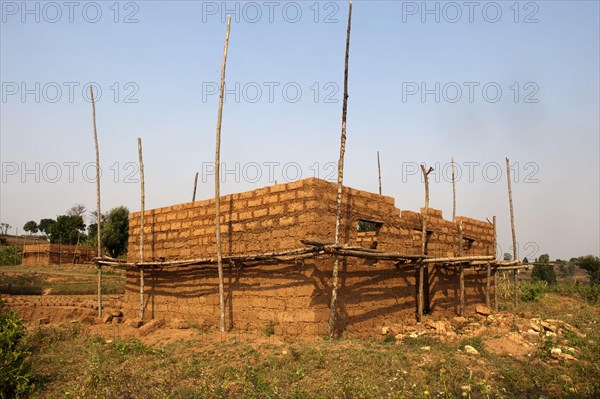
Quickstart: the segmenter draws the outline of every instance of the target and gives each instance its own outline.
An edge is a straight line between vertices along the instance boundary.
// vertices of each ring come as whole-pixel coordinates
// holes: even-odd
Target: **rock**
[[[139,328],[139,332],[141,336],[147,335],[160,328],[164,325],[164,320],[160,319],[162,320],[152,320],[147,323],[143,325]]]
[[[123,313],[119,310],[112,310],[110,314],[114,317],[122,317],[123,315]]]
[[[281,353],[283,354],[281,355],[287,355],[288,353],[289,352],[285,349],[283,349]]]
[[[556,326],[549,323],[545,321],[540,321],[540,325],[546,330],[550,331],[554,333],[557,333],[557,329],[558,330]]]
[[[394,335],[396,336],[394,337],[396,341],[402,341],[404,337],[404,335],[402,334],[396,334],[398,335]]]
[[[541,324],[540,325],[540,320],[535,319],[531,319],[530,321],[530,325],[531,329],[537,332],[542,332],[543,330],[543,328]]]
[[[384,326],[381,330],[382,335],[386,335],[390,332],[390,328],[386,326]]]
[[[475,348],[469,345],[465,345],[464,347],[464,351],[468,354],[474,355],[478,355],[479,353]]]
[[[127,325],[132,326],[130,327],[138,328],[142,326],[143,322],[139,320],[135,320],[131,319],[127,321]]]
[[[189,322],[187,320],[177,319],[173,319],[170,324],[172,328],[181,329],[186,329],[190,328]]]
[[[50,323],[50,319],[47,317],[43,317],[45,318],[41,318],[38,320],[38,324],[41,325],[46,325]]]
[[[450,324],[455,328],[460,328],[468,322],[468,321],[465,317],[459,316],[455,316],[457,317],[452,317],[451,321],[450,319]]]
[[[523,318],[529,319],[533,318],[533,314],[531,312],[527,311],[523,311],[522,314]]]
[[[551,331],[546,331],[545,336],[548,337],[556,337],[557,335],[557,334]]]
[[[111,322],[113,317],[112,314],[105,314],[102,319],[102,322],[105,323],[109,323]]]
[[[431,349],[431,347],[429,346],[424,346],[420,347],[420,350],[426,351],[430,351]]]
[[[476,308],[476,313],[481,314],[479,315],[487,316],[491,315],[491,311],[486,306],[482,305],[477,305]]]
[[[109,339],[105,340],[106,345],[107,344],[110,344],[114,342],[112,341],[114,340]]]
[[[112,320],[112,324],[121,324],[123,319],[122,317],[114,317],[113,315]]]
[[[418,334],[416,332],[412,332],[412,333],[408,335],[408,337],[413,338],[418,338]]]
[[[562,350],[560,348],[554,347],[552,349],[551,347],[550,353],[553,354],[561,354],[562,352]]]

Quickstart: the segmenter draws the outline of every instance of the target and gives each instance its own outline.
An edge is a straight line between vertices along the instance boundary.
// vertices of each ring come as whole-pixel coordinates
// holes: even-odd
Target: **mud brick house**
[[[265,262],[261,264],[224,264],[226,304],[228,327],[238,330],[259,329],[274,323],[276,332],[286,335],[327,335],[333,258],[326,254],[322,256],[283,262]],[[301,239],[333,241],[335,229],[337,184],[311,178],[221,197],[223,256],[287,250],[302,247]],[[344,257],[340,271],[338,331],[350,334],[372,334],[374,329],[388,323],[414,317],[416,305],[416,275],[414,267],[400,267],[397,262]],[[345,187],[343,193],[342,244],[419,255],[421,248],[421,214],[397,209],[393,198]],[[186,319],[192,324],[218,326],[219,316],[218,273],[214,265],[145,269],[145,319]],[[144,233],[145,261],[168,261],[216,256],[215,221],[215,200],[211,199],[145,211]],[[432,264],[425,269],[425,311],[434,313],[455,312],[458,305],[457,271]],[[459,251],[457,224],[443,219],[441,211],[430,208],[428,214],[427,255],[455,257]],[[493,226],[487,222],[459,217],[463,225],[463,255],[494,255]],[[474,270],[465,271],[465,292],[467,307],[483,303],[486,272]],[[129,268],[124,301],[125,316],[139,319],[139,270]],[[139,212],[130,214],[128,262],[139,262],[140,216]]]
[[[22,260],[21,264],[26,265],[41,265],[62,264],[85,263],[91,263],[93,259],[98,253],[95,247],[55,244],[46,243],[44,244],[32,244],[23,246]]]

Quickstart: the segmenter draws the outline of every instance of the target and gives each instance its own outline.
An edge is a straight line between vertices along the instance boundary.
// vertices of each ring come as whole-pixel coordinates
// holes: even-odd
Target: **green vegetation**
[[[600,258],[590,255],[586,255],[588,256],[583,256],[575,259],[574,261],[576,265],[582,269],[586,270],[588,274],[592,285],[596,285],[600,284]]]
[[[102,226],[101,236],[103,245],[106,249],[109,255],[116,258],[126,253],[129,233],[129,210],[123,206],[122,206],[111,209],[106,217],[106,219]]]
[[[17,246],[6,246],[4,247],[0,247],[0,265],[17,265],[21,263],[21,248]]]
[[[29,354],[26,331],[21,319],[17,316],[16,312],[6,310],[0,299],[0,398],[15,398],[26,397],[34,390],[33,379],[27,359]]]
[[[549,284],[556,284],[557,280],[557,276],[553,265],[549,264],[550,259],[548,254],[543,254],[545,255],[541,255],[537,261],[538,263],[533,268],[532,277],[535,282],[536,280],[545,282]]]

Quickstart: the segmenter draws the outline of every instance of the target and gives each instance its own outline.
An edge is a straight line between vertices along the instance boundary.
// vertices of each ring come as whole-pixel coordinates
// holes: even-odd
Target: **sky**
[[[0,195],[0,221],[13,226],[9,233],[21,233],[25,222],[60,215],[77,202],[95,210],[95,161],[91,107],[87,86],[93,82],[97,99],[96,110],[102,172],[102,210],[125,204],[131,211],[139,211],[139,173],[136,137],[143,139],[147,209],[191,201],[195,172],[200,172],[197,199],[214,197],[214,159],[218,96],[227,15],[232,15],[222,132],[222,193],[233,193],[314,176],[335,181],[340,139],[345,41],[349,3],[324,1],[166,1],[28,2],[0,0],[0,161],[2,169]],[[560,260],[587,254],[600,255],[600,122],[599,1],[470,2],[354,1],[350,51],[348,116],[344,185],[377,192],[377,150],[381,160],[383,194],[394,197],[399,209],[417,210],[424,204],[424,188],[418,164],[432,165],[430,206],[442,210],[445,218],[452,218],[451,156],[457,162],[457,214],[484,220],[497,215],[499,253],[512,252],[505,158],[510,159],[519,258],[534,258],[544,253]]]

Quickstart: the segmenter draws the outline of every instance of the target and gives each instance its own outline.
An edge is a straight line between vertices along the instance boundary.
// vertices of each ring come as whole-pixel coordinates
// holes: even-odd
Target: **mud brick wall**
[[[329,242],[334,241],[337,185],[318,179],[308,179],[221,197],[221,217],[223,253],[231,255],[287,250],[302,247],[299,239],[311,239]],[[328,306],[330,302],[332,257],[324,257],[287,264],[241,267],[225,266],[225,283],[228,326],[237,329],[259,329],[276,322],[276,332],[288,335],[323,335],[327,333]],[[339,306],[340,318],[338,328],[349,333],[371,334],[376,327],[403,318],[414,317],[416,305],[416,271],[412,268],[396,268],[392,262],[348,258],[343,261],[340,276]],[[345,187],[343,195],[342,244],[417,255],[421,249],[421,213],[399,211],[392,198]],[[219,316],[218,280],[215,266],[195,267],[146,271],[146,318],[186,319],[195,324],[217,327]],[[214,199],[145,211],[144,231],[146,260],[168,260],[202,258],[216,256]],[[437,268],[431,265],[427,273],[430,290],[426,303],[437,312],[456,310],[458,279],[454,271]],[[435,256],[454,256],[458,254],[458,234],[456,224],[443,219],[441,211],[429,208],[427,254]],[[493,229],[489,223],[461,217],[464,232],[463,255],[493,255]],[[139,311],[139,272],[132,270],[127,272],[127,284],[123,308],[127,317],[136,318]],[[473,305],[484,301],[481,276],[476,273],[466,273],[467,305]],[[140,212],[130,214],[129,262],[139,261]],[[358,220],[378,222],[378,231],[358,232]]]
[[[55,244],[46,243],[48,244],[40,244],[24,245],[23,248],[22,264],[27,265],[42,265],[61,264],[84,263],[89,263],[97,254],[96,248],[83,246]]]

